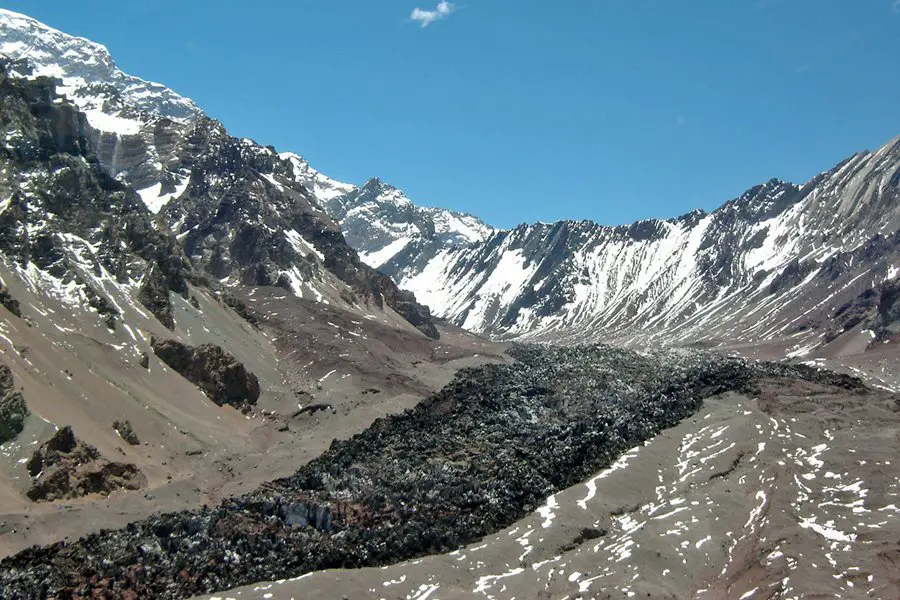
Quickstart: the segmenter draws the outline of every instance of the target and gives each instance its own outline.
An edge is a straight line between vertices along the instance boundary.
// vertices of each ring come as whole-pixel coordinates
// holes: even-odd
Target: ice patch
[[[609,467],[601,472],[585,483],[587,490],[586,496],[577,502],[578,506],[584,510],[587,510],[587,503],[596,496],[597,488],[597,482],[608,477],[616,471],[621,470],[626,468],[630,460],[636,456],[640,447],[635,447],[621,456]]]
[[[311,243],[295,230],[291,229],[284,232],[285,235],[291,245],[297,253],[305,256],[309,253],[312,253],[324,262],[324,254],[320,251]]]
[[[174,193],[161,194],[162,184],[158,183],[143,189],[137,191],[143,202],[152,213],[157,214],[162,210],[162,208],[172,200],[180,197],[186,189],[189,183],[189,178],[186,177],[180,182],[176,184]]]

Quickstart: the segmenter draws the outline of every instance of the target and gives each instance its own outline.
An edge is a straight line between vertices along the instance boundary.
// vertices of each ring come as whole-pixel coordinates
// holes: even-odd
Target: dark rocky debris
[[[218,346],[210,344],[193,347],[174,340],[153,341],[152,346],[157,357],[177,372],[200,388],[212,401],[221,406],[226,404],[241,409],[256,404],[260,394],[260,384],[255,374],[247,370],[241,362]]]
[[[103,459],[96,448],[77,439],[71,427],[67,426],[57,431],[55,435],[36,450],[26,465],[28,472],[34,478],[33,485],[26,494],[33,501],[49,501],[82,497],[93,493],[108,494],[119,489],[136,490],[146,484],[146,479],[134,464],[111,462]]]
[[[611,463],[622,453],[697,411],[705,397],[732,390],[754,391],[756,381],[773,378],[813,380],[852,390],[864,390],[859,380],[803,367],[746,361],[690,351],[643,354],[602,346],[559,349],[516,345],[511,351],[520,362],[462,370],[450,385],[402,415],[382,419],[348,441],[335,441],[327,452],[287,478],[276,480],[245,496],[224,500],[220,506],[153,517],[116,531],[105,531],[74,542],[30,549],[0,562],[0,596],[5,598],[102,597],[180,598],[262,580],[295,576],[313,570],[381,565],[455,549],[511,524],[540,506],[547,496],[580,481]],[[583,540],[604,534],[599,530],[583,532]]]

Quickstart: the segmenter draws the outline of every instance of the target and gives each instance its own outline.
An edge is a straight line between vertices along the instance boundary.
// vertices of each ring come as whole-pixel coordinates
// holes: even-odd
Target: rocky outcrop
[[[12,296],[7,288],[0,283],[0,304],[17,317],[21,318],[21,310],[19,301]]]
[[[434,339],[439,339],[440,336],[429,308],[417,302],[414,293],[399,289],[390,278],[385,275],[379,273],[373,277],[375,284],[386,304],[399,314],[411,324],[428,337]]]
[[[167,329],[174,330],[175,322],[172,313],[172,306],[169,289],[157,265],[153,265],[150,269],[139,288],[138,299]]]
[[[120,489],[137,490],[146,484],[146,479],[135,465],[108,461],[102,458],[97,449],[77,439],[71,427],[67,426],[59,430],[33,454],[26,467],[34,482],[27,494],[32,501],[50,501],[83,497],[92,494],[108,494]]]
[[[377,420],[368,430],[346,441],[335,441],[329,450],[291,476],[266,484],[253,493],[224,501],[220,506],[153,517],[116,531],[106,531],[69,544],[32,549],[0,562],[0,595],[11,597],[42,594],[79,597],[89,592],[110,597],[181,598],[247,583],[291,577],[313,570],[383,565],[419,556],[448,552],[506,527],[540,506],[548,496],[611,464],[619,455],[697,411],[705,397],[734,389],[757,395],[760,380],[808,380],[838,387],[845,394],[865,393],[859,380],[805,367],[758,363],[686,351],[640,354],[602,346],[563,348],[513,347],[518,363],[462,370],[448,387],[402,415]],[[140,576],[132,576],[134,564],[141,564]]]
[[[217,295],[223,304],[233,310],[253,327],[258,329],[260,322],[260,316],[243,301],[226,292]]]
[[[25,421],[30,414],[23,396],[20,392],[15,389],[12,372],[8,366],[0,364],[0,444],[7,442],[20,434],[24,428]]]
[[[900,340],[900,280],[894,279],[885,281],[878,285],[865,289],[856,296],[843,304],[833,313],[811,324],[826,329],[825,339],[830,342],[842,334],[858,326],[869,330],[873,336],[872,343],[890,342]]]
[[[229,405],[239,409],[247,410],[256,403],[260,395],[260,386],[256,375],[246,369],[242,363],[218,346],[210,344],[193,347],[174,340],[153,340],[152,348],[157,357],[188,380],[199,387],[212,401],[219,405]]]
[[[193,264],[217,279],[258,286],[281,286],[300,296],[310,296],[310,290],[329,289],[327,281],[335,277],[349,287],[340,296],[350,304],[373,302],[377,307],[389,306],[428,337],[437,338],[438,334],[428,309],[417,302],[413,294],[401,291],[391,279],[365,264],[347,243],[339,227],[324,211],[307,189],[294,178],[294,168],[290,160],[282,158],[272,149],[230,136],[220,123],[203,117],[192,124],[176,151],[177,160],[172,166],[186,186],[183,193],[166,204],[161,212],[169,222],[177,224],[177,231]]]

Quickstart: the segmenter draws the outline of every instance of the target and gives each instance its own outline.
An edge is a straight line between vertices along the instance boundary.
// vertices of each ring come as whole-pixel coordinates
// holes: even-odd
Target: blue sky
[[[4,7],[29,14],[55,27],[106,44],[124,71],[163,83],[192,98],[234,133],[304,155],[325,174],[358,184],[375,175],[404,189],[417,202],[471,212],[502,228],[529,221],[586,218],[617,225],[650,216],[671,217],[698,207],[710,210],[771,176],[801,182],[858,150],[873,149],[900,134],[900,4],[894,0],[568,0],[464,0],[439,7],[437,0],[258,0],[252,2],[145,0],[108,1],[6,0]]]

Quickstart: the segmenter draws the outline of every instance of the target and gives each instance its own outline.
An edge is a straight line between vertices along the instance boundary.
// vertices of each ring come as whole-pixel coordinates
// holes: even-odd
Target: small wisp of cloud
[[[410,16],[410,20],[420,23],[421,27],[426,27],[436,21],[447,18],[456,8],[454,4],[445,0],[441,0],[434,10],[425,10],[417,7],[412,12]]]

